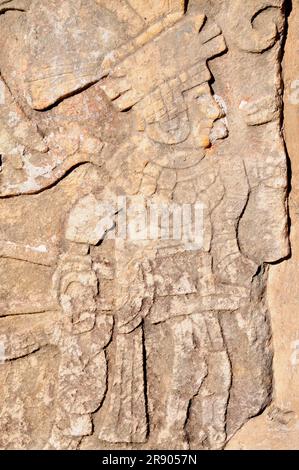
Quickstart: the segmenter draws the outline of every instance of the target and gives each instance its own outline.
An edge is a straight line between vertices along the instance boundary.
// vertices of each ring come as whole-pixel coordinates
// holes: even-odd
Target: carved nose
[[[223,117],[223,112],[221,108],[218,103],[214,100],[211,100],[211,101],[207,107],[206,110],[206,114],[208,118],[213,120],[213,121],[222,117]]]

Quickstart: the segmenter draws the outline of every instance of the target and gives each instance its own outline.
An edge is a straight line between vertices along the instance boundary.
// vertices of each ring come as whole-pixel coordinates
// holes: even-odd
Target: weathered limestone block
[[[270,312],[266,294],[270,263],[278,263],[289,255],[287,196],[288,182],[287,160],[282,133],[282,97],[281,56],[286,16],[282,0],[221,1],[69,0],[0,0],[0,195],[1,217],[0,246],[0,368],[3,405],[0,412],[1,448],[86,449],[223,449],[239,429],[270,405],[273,394]],[[27,365],[37,371],[36,378],[24,372]]]
[[[289,165],[292,172],[291,189],[289,200],[289,205],[291,228],[290,236],[292,252],[292,256],[283,263],[271,266],[269,273],[268,292],[268,301],[271,313],[271,320],[274,352],[273,365],[273,375],[274,383],[272,404],[263,414],[249,421],[234,437],[228,445],[227,449],[298,449],[299,441],[298,427],[299,405],[298,395],[299,379],[299,339],[298,302],[298,284],[297,280],[298,264],[298,148],[299,104],[299,61],[298,57],[299,45],[299,1],[288,2],[287,16],[288,28],[283,65],[284,91],[284,133],[287,150],[290,160]]]

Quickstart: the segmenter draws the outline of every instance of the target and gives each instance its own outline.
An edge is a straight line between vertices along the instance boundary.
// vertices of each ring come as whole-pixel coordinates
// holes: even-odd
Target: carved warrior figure
[[[147,365],[146,348],[148,331],[165,323],[170,332],[172,355],[157,440],[158,446],[188,446],[187,416],[191,405],[197,421],[196,447],[222,448],[226,441],[226,416],[232,378],[231,365],[221,323],[223,314],[256,308],[252,290],[259,264],[241,254],[237,235],[239,219],[245,211],[249,196],[249,181],[242,159],[232,158],[229,162],[221,152],[220,141],[228,136],[225,107],[221,99],[213,94],[210,84],[212,77],[206,62],[226,52],[226,43],[219,27],[203,15],[186,13],[182,2],[173,2],[176,7],[161,19],[153,17],[146,26],[123,5],[118,14],[123,21],[131,15],[128,38],[122,44],[114,37],[115,49],[96,51],[92,40],[81,43],[78,37],[72,40],[84,59],[78,64],[70,64],[67,50],[65,62],[46,65],[38,39],[34,40],[34,21],[40,13],[34,7],[36,2],[22,2],[22,6],[13,6],[17,1],[0,3],[5,10],[10,2],[13,8],[28,9],[30,42],[23,45],[30,74],[23,83],[8,83],[9,69],[4,66],[2,72],[6,96],[5,105],[1,108],[3,169],[0,192],[2,197],[38,193],[50,187],[77,165],[88,163],[100,168],[96,189],[77,200],[66,219],[62,254],[42,251],[2,241],[1,255],[55,267],[53,278],[53,309],[61,312],[43,327],[40,323],[27,339],[18,344],[19,335],[9,334],[6,341],[7,358],[12,359],[27,354],[46,344],[58,345],[61,354],[54,424],[48,447],[76,448],[83,436],[92,434],[92,414],[100,409],[101,421],[97,433],[102,442],[135,444],[147,442],[150,432],[146,383]],[[94,247],[100,244],[103,253],[108,245],[107,232],[117,220],[117,213],[110,214],[112,225],[104,230],[101,222],[103,202],[115,195],[138,198],[148,205],[159,202],[195,205],[198,200],[205,206],[203,246],[189,251],[184,242],[158,239],[140,242],[127,239],[115,241],[112,280],[114,302],[109,307],[101,305],[101,290],[104,266],[97,271],[92,255]],[[129,137],[121,144],[115,145],[101,134],[96,117],[102,103],[102,90],[117,110],[126,114]],[[269,361],[267,328],[263,324],[265,361]],[[252,318],[255,332],[265,320],[263,307],[258,321]],[[112,367],[107,368],[107,345],[113,350]],[[95,14],[94,2],[87,2],[86,16]],[[115,14],[114,2],[103,2],[101,6]],[[270,391],[262,389],[259,407],[263,405]],[[79,122],[72,113],[74,105],[78,107]],[[57,72],[59,66],[68,79],[64,81]],[[15,90],[19,91],[20,100],[12,98]],[[76,2],[69,2],[70,13]],[[97,33],[91,28],[91,39]],[[252,340],[253,357],[256,346]]]

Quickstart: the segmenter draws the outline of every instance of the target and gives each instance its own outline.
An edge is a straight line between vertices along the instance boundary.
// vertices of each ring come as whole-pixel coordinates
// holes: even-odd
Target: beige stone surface
[[[210,449],[262,447],[277,448],[298,447],[298,369],[299,355],[296,283],[297,257],[296,189],[290,199],[292,227],[290,251],[288,202],[290,179],[288,156],[296,161],[298,114],[296,70],[292,48],[296,42],[297,2],[289,16],[284,0],[189,0],[85,0],[0,0],[0,274],[0,381],[1,385],[0,440],[1,449]],[[296,163],[292,182],[296,188]]]
[[[283,75],[285,87],[284,94],[284,134],[289,157],[290,183],[289,211],[290,215],[290,235],[292,251],[290,257],[282,263],[271,267],[269,272],[268,291],[268,301],[271,314],[272,338],[274,352],[273,365],[273,401],[270,407],[260,416],[249,421],[234,437],[228,445],[226,449],[288,449],[297,450],[299,446],[299,397],[298,393],[299,385],[299,331],[298,302],[299,297],[297,276],[299,259],[298,185],[299,177],[298,159],[299,97],[299,55],[299,2],[296,0],[292,2],[292,8],[288,13],[288,33],[286,39],[283,67]]]

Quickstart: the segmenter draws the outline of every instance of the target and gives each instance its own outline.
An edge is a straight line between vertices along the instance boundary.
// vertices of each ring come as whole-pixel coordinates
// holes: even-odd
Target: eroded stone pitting
[[[282,0],[222,1],[169,1],[165,2],[89,0],[85,2],[48,0],[11,1],[12,6],[26,11],[0,11],[1,34],[0,147],[3,162],[0,183],[2,224],[0,240],[1,291],[0,346],[2,364],[4,405],[0,414],[0,444],[1,448],[89,449],[113,448],[140,449],[222,449],[242,426],[268,406],[272,396],[272,354],[270,319],[265,293],[268,281],[268,263],[275,263],[289,256],[287,205],[287,162],[281,131],[282,89],[280,61],[285,17]],[[171,230],[175,227],[174,211],[187,206],[191,212],[202,208],[201,236],[195,240],[190,236],[195,223],[181,216],[183,237],[165,236],[168,221],[158,218],[160,231],[134,238],[134,204],[142,208],[167,207],[171,214]],[[41,371],[35,382],[23,372],[26,362]],[[52,378],[48,386],[39,383],[50,360]],[[124,231],[123,214],[128,215]],[[36,423],[45,420],[43,429]]]

